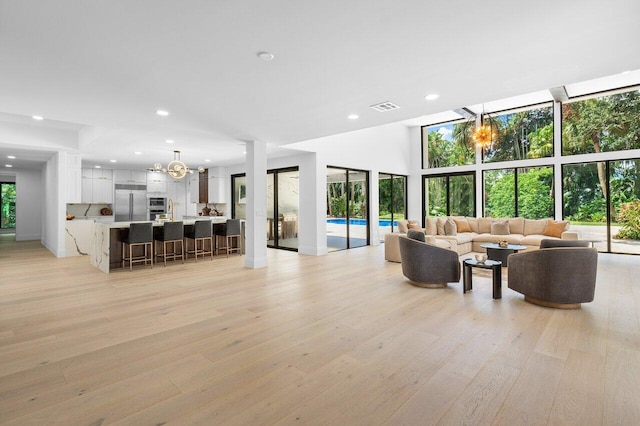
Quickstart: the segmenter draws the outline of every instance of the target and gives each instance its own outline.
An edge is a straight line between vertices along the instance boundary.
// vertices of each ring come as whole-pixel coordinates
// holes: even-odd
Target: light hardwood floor
[[[492,300],[490,275],[474,271],[474,291],[463,296],[460,282],[442,290],[413,287],[402,277],[400,265],[383,261],[383,247],[367,247],[315,257],[270,249],[268,269],[246,270],[241,256],[153,267],[105,274],[90,266],[87,257],[56,259],[37,242],[16,243],[0,236],[0,425],[157,425],[161,424],[192,425],[331,424],[338,425],[521,424],[632,425],[640,422],[640,257],[600,255],[596,301],[571,312],[530,305],[503,284],[503,300]]]

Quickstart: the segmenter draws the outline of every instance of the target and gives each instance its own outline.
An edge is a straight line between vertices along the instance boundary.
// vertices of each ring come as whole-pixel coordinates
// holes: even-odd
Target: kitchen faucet
[[[170,198],[169,197],[168,203],[168,207],[170,211],[170,221],[174,222],[174,201]]]

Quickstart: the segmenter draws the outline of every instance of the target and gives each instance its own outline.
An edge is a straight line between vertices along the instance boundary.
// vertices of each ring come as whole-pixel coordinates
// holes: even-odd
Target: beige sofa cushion
[[[531,219],[524,219],[524,235],[541,235],[548,221],[548,219],[533,220]]]
[[[428,218],[427,217],[426,222],[425,234],[430,235],[437,235],[437,219],[435,218]]]
[[[478,218],[467,217],[466,219],[468,224],[471,229],[471,233],[472,232],[478,233]]]
[[[447,219],[446,217],[441,217],[437,218],[437,235],[446,235],[444,224],[446,223]]]
[[[400,220],[398,221],[397,222],[398,232],[403,233],[407,233],[408,229],[408,220]]]
[[[496,235],[488,233],[478,234],[473,237],[473,242],[490,243],[495,243],[499,240],[505,240],[511,244],[520,244],[521,240],[522,240],[524,235],[520,234]]]
[[[491,231],[491,224],[493,223],[494,219],[490,217],[484,217],[482,218],[478,218],[478,233],[482,234],[483,233],[490,233]]]
[[[524,234],[524,218],[520,217],[516,217],[518,218],[511,218],[509,219],[509,223],[510,233],[515,234]]]
[[[447,249],[451,249],[451,245],[449,241],[441,239],[436,238],[433,236],[427,236],[426,239],[426,243],[439,247]]]

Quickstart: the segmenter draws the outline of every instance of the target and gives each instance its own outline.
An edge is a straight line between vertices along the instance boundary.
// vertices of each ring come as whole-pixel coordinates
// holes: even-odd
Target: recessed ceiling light
[[[35,115],[31,117],[35,120],[42,121],[44,118],[41,116]]]
[[[429,94],[425,96],[425,99],[429,101],[435,100],[439,98],[439,95],[437,94]]]
[[[165,117],[169,115],[169,112],[165,110],[157,110],[156,113],[157,115]]]
[[[212,160],[208,159],[203,160],[206,162],[210,162]]]
[[[10,168],[14,167],[10,164],[6,164],[5,167]]]
[[[136,155],[140,155],[143,153],[141,152],[137,151],[133,153]]]
[[[11,159],[15,159],[16,157],[12,155],[8,155],[7,158]]]
[[[94,167],[98,169],[102,168],[101,167],[100,165],[95,165]]]
[[[243,150],[243,154],[246,154],[247,153],[246,149],[244,152]]]
[[[274,55],[272,53],[264,51],[261,51],[256,54],[260,60],[261,59],[263,61],[270,61],[274,59]]]
[[[115,163],[118,161],[114,159],[111,159],[110,161],[111,163]]]
[[[355,114],[350,114],[349,116],[348,114],[348,119],[355,120],[359,118],[359,115]]]
[[[168,139],[166,141],[167,144],[173,144],[174,142],[174,140]]]

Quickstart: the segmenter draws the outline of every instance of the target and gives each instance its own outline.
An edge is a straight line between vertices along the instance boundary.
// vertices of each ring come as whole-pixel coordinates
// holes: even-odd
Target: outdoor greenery
[[[379,183],[379,218],[391,218],[393,213],[393,220],[401,220],[405,218],[405,199],[406,177],[402,176],[394,176],[392,179],[390,175],[385,175],[381,174],[378,181]]]
[[[640,240],[640,200],[630,202],[622,203],[618,212],[617,221],[621,224],[621,228],[615,238]]]
[[[429,127],[424,129],[427,134],[427,159],[425,167],[432,168],[445,167],[472,164],[475,162],[475,150],[473,142],[471,138],[471,132],[475,126],[475,121],[470,121]]]
[[[16,185],[13,183],[1,183],[0,186],[0,228],[15,228],[16,222]]]
[[[498,217],[512,217],[516,216],[533,219],[553,217],[554,206],[553,187],[553,171],[552,167],[517,168],[517,189],[515,185],[515,178],[514,169],[493,170],[485,172],[485,216]],[[517,212],[516,209],[516,193],[517,195]]]
[[[485,115],[484,121],[492,127],[494,134],[494,141],[491,146],[485,149],[483,154],[484,162],[494,162],[535,158],[548,157],[553,155],[553,110],[552,105],[524,111],[493,116],[489,114]]]
[[[450,215],[461,216],[475,216],[474,189],[474,173],[470,174],[456,175],[436,177],[427,177],[425,183],[428,194],[428,205],[429,209],[428,214],[431,217]]]
[[[347,199],[349,202],[349,218],[365,218],[367,213],[366,196],[366,190],[365,181],[362,180],[358,181],[350,181],[348,188],[346,181],[338,182],[327,182],[327,217],[343,218],[347,217]]]

